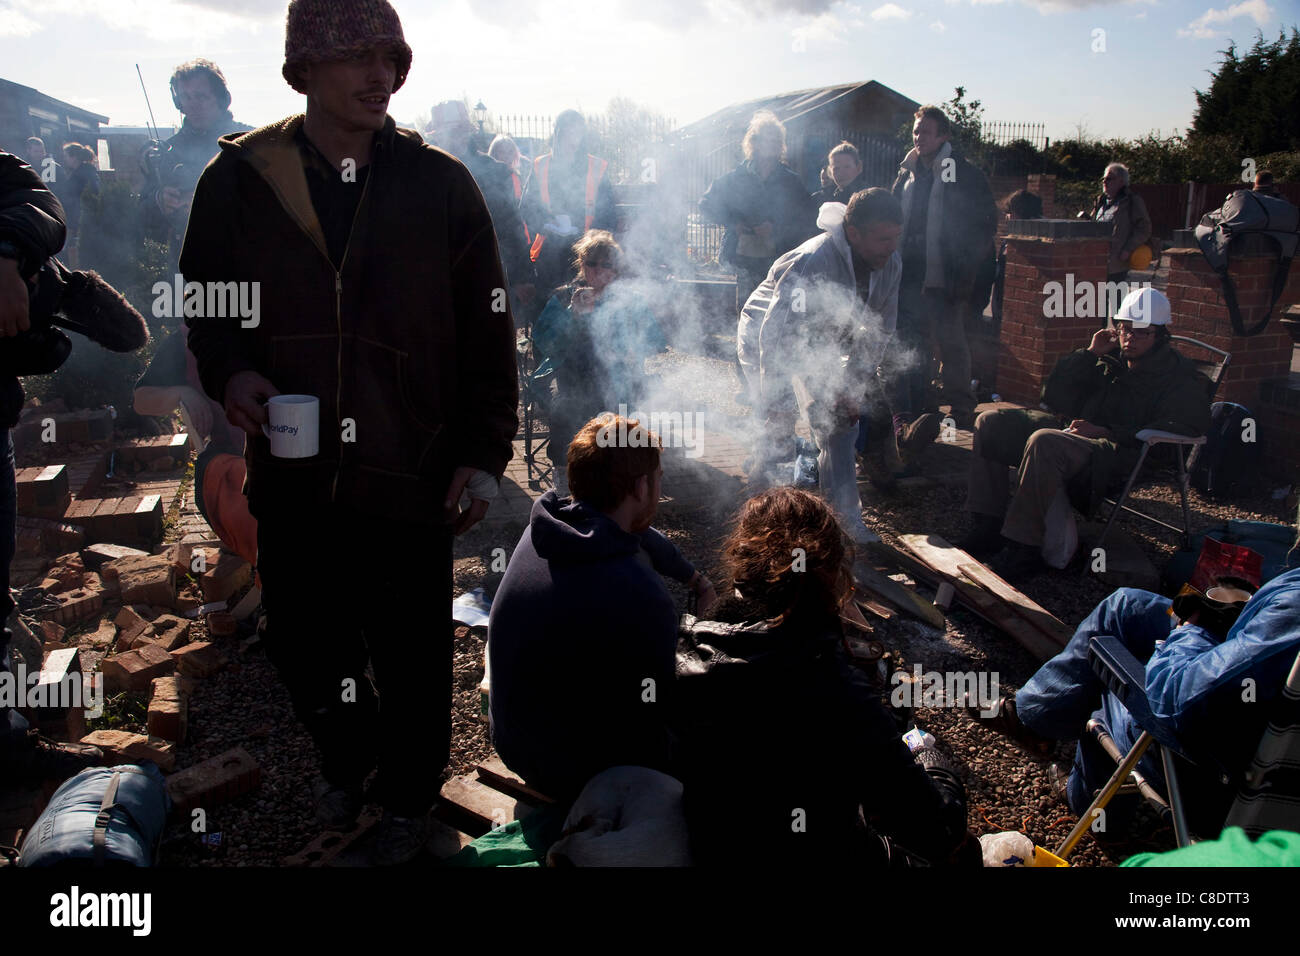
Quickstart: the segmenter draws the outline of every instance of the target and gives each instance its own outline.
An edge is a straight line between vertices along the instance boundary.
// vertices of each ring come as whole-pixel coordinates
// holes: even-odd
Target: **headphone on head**
[[[228,109],[231,101],[231,97],[223,74],[216,64],[204,59],[198,59],[178,68],[169,81],[170,89],[173,103],[178,111],[182,110],[177,89],[177,80],[182,76],[192,76],[201,73],[207,74],[211,81],[214,81],[216,99],[222,110]]]

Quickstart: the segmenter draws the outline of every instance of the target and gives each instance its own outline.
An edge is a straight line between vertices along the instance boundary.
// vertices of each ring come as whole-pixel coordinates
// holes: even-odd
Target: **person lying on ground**
[[[966,509],[972,513],[972,530],[958,545],[980,559],[998,552],[989,565],[1002,576],[1014,579],[1043,567],[1040,551],[1047,532],[1046,517],[1056,494],[1065,488],[1084,514],[1091,514],[1109,488],[1131,473],[1143,444],[1136,436],[1145,428],[1200,436],[1208,429],[1210,417],[1210,382],[1170,345],[1170,304],[1162,291],[1143,287],[1126,295],[1114,320],[1115,328],[1098,329],[1088,347],[1063,356],[1043,388],[1043,400],[1053,410],[1003,409],[982,412],[975,423]],[[1016,488],[1008,506],[1007,466],[1019,466]]]
[[[1185,771],[1180,766],[1179,781],[1191,831],[1208,838],[1217,834],[1268,721],[1271,701],[1280,694],[1300,647],[1300,572],[1300,568],[1275,577],[1251,596],[1227,631],[1205,619],[1205,612],[1190,612],[1183,621],[1171,614],[1172,600],[1140,589],[1120,588],[1104,600],[1082,621],[1064,650],[1042,666],[1018,693],[984,710],[991,727],[1039,754],[1049,753],[1056,740],[1080,737],[1066,792],[1071,809],[1081,815],[1116,768],[1084,728],[1090,717],[1101,718],[1121,752],[1128,752],[1142,732],[1133,717],[1093,672],[1088,660],[1089,641],[1100,634],[1116,637],[1145,666],[1145,692],[1153,719],[1183,745],[1182,752],[1193,762]],[[1148,750],[1137,769],[1162,792],[1167,792],[1163,770],[1153,748]]]
[[[665,711],[672,688],[677,611],[661,575],[685,583],[705,609],[715,600],[712,586],[653,525],[662,483],[660,440],[637,422],[611,416],[586,422],[568,449],[568,479],[574,497],[562,498],[551,490],[534,503],[529,524],[513,553],[493,602],[488,629],[491,681],[490,708],[493,744],[505,763],[537,789],[558,800],[572,800],[591,777],[611,767],[627,764],[665,770],[670,751]]]
[[[693,855],[699,864],[745,865],[826,864],[904,865],[916,856],[932,864],[981,862],[977,843],[967,833],[965,791],[952,765],[934,748],[913,755],[900,738],[900,729],[865,676],[848,663],[839,612],[852,593],[852,548],[826,502],[809,492],[780,486],[746,501],[724,548],[724,560],[736,592],[717,603],[710,620],[685,616],[679,637],[672,723],[677,744],[673,774],[683,782]]]

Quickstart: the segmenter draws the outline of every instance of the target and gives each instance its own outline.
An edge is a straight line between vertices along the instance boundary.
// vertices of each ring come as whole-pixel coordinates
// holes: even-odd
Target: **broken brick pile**
[[[176,749],[186,739],[188,699],[195,683],[220,671],[228,661],[216,641],[194,639],[196,618],[205,605],[225,605],[251,581],[251,567],[242,558],[222,550],[217,540],[175,543],[158,553],[149,553],[163,536],[163,517],[171,506],[180,482],[168,483],[167,473],[186,467],[191,455],[187,434],[112,443],[111,414],[107,411],[25,415],[25,445],[37,459],[63,454],[68,458],[18,470],[18,542],[14,583],[32,582],[23,594],[33,641],[41,646],[42,682],[56,682],[79,671],[84,682],[99,672],[105,699],[124,693],[149,695],[145,734],[112,729],[87,732],[84,708],[45,709],[29,715],[47,736],[92,744],[103,750],[105,764],[152,761],[168,776],[168,789],[181,808],[219,803],[257,786],[261,774],[249,755],[239,748],[176,773]],[[236,620],[227,610],[208,610],[205,629],[207,638],[230,637],[236,632]],[[42,447],[39,434],[52,420],[58,442]],[[142,490],[130,476],[149,483]],[[82,694],[83,705],[91,704],[91,694]],[[144,493],[161,485],[164,494]]]
[[[84,714],[61,712],[40,720],[43,733],[100,747],[106,763],[152,761],[167,775],[176,769],[176,748],[185,740],[188,699],[195,683],[224,669],[228,657],[214,640],[192,640],[198,609],[205,603],[224,603],[251,582],[251,567],[242,559],[220,550],[215,542],[208,545],[175,544],[156,556],[102,543],[56,558],[41,586],[52,602],[39,610],[34,634],[43,641],[43,679],[46,668],[79,666],[85,676],[100,672],[105,698],[124,693],[149,694],[146,734],[109,729],[85,733]],[[214,787],[228,796],[257,786],[258,773],[247,754],[231,752],[211,767],[192,773],[184,771],[169,778],[169,790],[178,804],[197,799]],[[234,617],[227,611],[212,611],[207,616],[209,638],[233,634]],[[67,628],[87,619],[98,625],[70,638]],[[53,655],[69,651],[76,653],[70,664]]]

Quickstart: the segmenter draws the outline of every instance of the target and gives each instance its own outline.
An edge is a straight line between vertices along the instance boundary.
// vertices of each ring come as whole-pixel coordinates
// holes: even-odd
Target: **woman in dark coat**
[[[899,726],[880,702],[879,692],[847,661],[839,610],[852,593],[852,551],[831,511],[818,496],[782,486],[747,501],[723,552],[737,594],[718,603],[709,622],[685,616],[679,637],[673,728],[681,743],[674,774],[683,781],[693,852],[699,863],[906,865],[910,862],[981,864],[978,843],[967,835],[964,786],[936,749],[923,749],[915,758],[901,739]]]
[[[67,240],[62,257],[71,269],[79,268],[79,257],[81,230],[83,219],[83,199],[86,193],[96,197],[100,194],[99,174],[93,163],[96,154],[88,147],[77,142],[64,145],[65,167],[68,172],[69,182],[60,193],[64,201],[64,207],[67,219]]]

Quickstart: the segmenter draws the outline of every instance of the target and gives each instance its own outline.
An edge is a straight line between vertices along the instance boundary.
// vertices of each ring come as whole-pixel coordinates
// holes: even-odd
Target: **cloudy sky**
[[[1187,128],[1194,108],[1193,89],[1204,88],[1229,38],[1247,47],[1259,30],[1270,40],[1300,20],[1300,0],[1243,0],[1210,7],[1205,0],[937,0],[913,2],[814,0],[458,0],[443,2],[394,1],[416,57],[408,83],[393,100],[391,114],[409,122],[438,100],[466,96],[499,113],[554,113],[566,107],[601,112],[612,96],[625,96],[686,124],[735,101],[791,90],[874,79],[921,102],[946,100],[959,83],[984,103],[986,120],[1042,122],[1053,139],[1073,134],[1079,126],[1102,138]],[[140,63],[160,126],[179,121],[165,88],[172,66],[195,55],[215,59],[229,79],[236,119],[257,126],[302,109],[304,101],[281,80],[285,0],[0,0],[0,76],[110,117],[114,125],[143,125],[146,112],[133,64]]]

